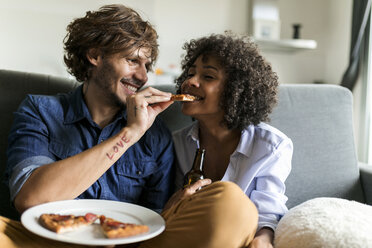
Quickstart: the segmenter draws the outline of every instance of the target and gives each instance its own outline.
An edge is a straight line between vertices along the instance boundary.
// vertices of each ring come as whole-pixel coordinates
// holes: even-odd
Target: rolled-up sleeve
[[[28,96],[21,104],[17,111],[14,114],[14,122],[8,137],[7,164],[5,177],[5,181],[9,186],[11,196],[11,200],[13,200],[25,182],[35,169],[42,165],[54,162],[48,150],[48,130],[34,105],[32,97]]]
[[[259,213],[258,230],[264,227],[269,227],[275,230],[279,220],[288,210],[285,204],[288,198],[285,195],[285,182],[291,170],[291,162],[293,150],[293,145],[290,139],[286,139],[278,145],[277,149],[268,156],[262,161],[261,169],[257,175],[256,180],[256,188],[251,193],[250,198],[255,204]]]
[[[8,184],[9,185],[11,201],[13,201],[15,197],[34,170],[41,166],[47,164],[52,163],[55,161],[48,157],[42,156],[35,156],[26,159],[15,165],[10,176]]]

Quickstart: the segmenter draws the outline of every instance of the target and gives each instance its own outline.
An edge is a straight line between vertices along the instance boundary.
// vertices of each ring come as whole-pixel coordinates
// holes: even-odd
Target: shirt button
[[[105,140],[103,139],[101,139],[100,142],[101,143]]]
[[[140,171],[135,172],[138,174],[136,175],[141,175],[143,173]]]

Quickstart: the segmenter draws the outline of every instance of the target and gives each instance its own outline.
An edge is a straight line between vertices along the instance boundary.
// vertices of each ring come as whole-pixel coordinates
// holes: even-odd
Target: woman
[[[206,152],[203,169],[205,176],[213,181],[230,181],[236,183],[255,205],[258,211],[258,227],[250,247],[272,247],[274,231],[279,220],[287,211],[284,181],[290,173],[293,146],[291,140],[280,131],[265,123],[277,101],[278,78],[270,66],[259,53],[255,44],[245,37],[238,37],[227,33],[223,35],[213,35],[190,41],[184,47],[186,54],[182,63],[183,72],[176,81],[179,92],[196,96],[198,101],[182,103],[182,112],[198,120],[191,125],[173,134],[178,162],[177,185],[181,188],[184,175],[190,170],[196,148],[204,148]]]

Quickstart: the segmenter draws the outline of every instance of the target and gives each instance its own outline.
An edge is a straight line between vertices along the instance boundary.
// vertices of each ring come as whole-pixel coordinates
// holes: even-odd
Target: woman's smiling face
[[[225,70],[221,65],[217,57],[212,55],[200,55],[189,69],[187,73],[187,79],[181,84],[181,92],[197,96],[199,100],[191,102],[186,102],[182,103],[182,111],[185,115],[189,115],[197,119],[214,117],[223,118],[223,111],[219,106],[221,95],[224,89],[226,75]]]

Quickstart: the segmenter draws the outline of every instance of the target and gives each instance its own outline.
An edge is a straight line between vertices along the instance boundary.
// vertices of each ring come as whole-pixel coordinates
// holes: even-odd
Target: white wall
[[[101,5],[120,2],[132,7],[138,11],[146,19],[153,23],[159,33],[160,53],[156,66],[165,69],[172,65],[179,65],[181,58],[183,43],[190,39],[213,33],[220,33],[227,29],[239,33],[248,33],[248,0],[128,0],[116,1],[94,0],[0,0],[1,4],[0,15],[0,28],[1,32],[0,47],[0,68],[44,73],[61,76],[68,76],[63,61],[63,46],[62,41],[65,35],[65,28],[72,19],[84,15],[87,10],[95,10]],[[315,39],[318,43],[318,49],[311,51],[305,51],[293,54],[264,53],[278,73],[281,83],[311,83],[315,81],[320,81],[328,83],[339,83],[342,74],[346,67],[348,59],[351,12],[351,0],[278,0],[280,9],[281,27],[281,38],[290,38],[292,34],[292,23],[302,23],[301,38],[308,39]]]
[[[326,77],[326,82],[330,82],[338,84],[341,82],[343,74],[348,66],[351,38],[352,2],[351,0],[331,0],[329,7],[329,14],[327,20],[328,25],[326,31],[329,35],[327,37],[327,42],[326,49],[327,53],[326,58],[326,72],[325,79]]]
[[[347,66],[351,27],[351,0],[278,0],[279,4],[281,24],[281,39],[291,39],[293,32],[292,24],[297,23],[301,23],[300,35],[302,39],[309,39],[317,41],[317,50],[301,51],[294,54],[290,53],[265,53],[266,57],[273,65],[274,69],[278,72],[281,83],[312,83],[316,81],[327,83],[339,84],[343,73]]]
[[[247,32],[248,22],[247,11],[248,13],[248,2],[245,0],[191,0],[186,1],[182,0],[156,0],[154,22],[159,33],[160,51],[158,66],[165,68],[172,64],[180,65],[182,51],[182,45],[188,40],[212,33],[221,33],[228,29],[238,33],[243,33]]]

